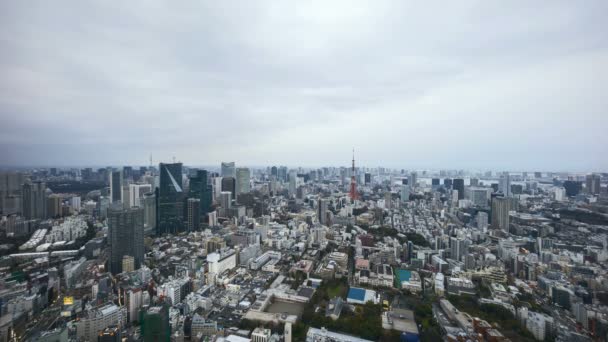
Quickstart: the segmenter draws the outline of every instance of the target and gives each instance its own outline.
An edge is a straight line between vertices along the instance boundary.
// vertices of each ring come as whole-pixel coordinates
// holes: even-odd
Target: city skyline
[[[145,5],[79,2],[64,6],[41,2],[33,4],[3,3],[0,43],[5,52],[0,59],[0,144],[3,166],[147,164],[151,152],[157,161],[169,162],[173,156],[189,164],[217,164],[223,160],[236,160],[242,165],[349,165],[349,149],[356,147],[358,164],[405,168],[449,168],[507,170],[603,171],[608,168],[608,161],[601,157],[608,142],[604,129],[608,123],[607,102],[602,90],[608,85],[608,32],[602,22],[608,6],[603,2],[502,5],[474,2],[420,7],[400,1],[395,2],[271,3],[192,3]]]

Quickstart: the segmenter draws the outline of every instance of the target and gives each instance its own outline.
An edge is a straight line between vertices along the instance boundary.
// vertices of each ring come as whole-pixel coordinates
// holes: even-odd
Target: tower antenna
[[[357,190],[357,187],[355,173],[355,164],[354,147],[353,149],[353,157],[352,161],[351,178],[350,191],[349,195],[351,199],[353,202],[359,198]]]

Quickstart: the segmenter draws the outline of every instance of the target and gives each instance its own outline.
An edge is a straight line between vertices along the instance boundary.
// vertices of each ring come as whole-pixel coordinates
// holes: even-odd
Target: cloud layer
[[[348,165],[353,146],[362,165],[413,168],[454,168],[528,170],[606,170],[608,87],[608,4],[604,1],[504,2],[470,1],[417,5],[401,1],[347,1],[282,1],[132,1],[120,4],[106,1],[76,1],[60,6],[54,2],[3,2],[0,6],[0,144],[3,165],[98,165],[147,164],[150,153],[156,161],[178,159],[188,164],[214,164],[231,159],[242,165],[286,164],[295,166]]]

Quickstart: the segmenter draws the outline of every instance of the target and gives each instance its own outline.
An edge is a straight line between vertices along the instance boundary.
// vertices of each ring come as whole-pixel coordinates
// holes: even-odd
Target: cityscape
[[[33,1],[0,2],[0,291],[0,342],[361,342],[384,341],[415,342],[608,342],[608,96],[608,1],[512,2],[465,1],[429,3],[396,0],[266,1]]]

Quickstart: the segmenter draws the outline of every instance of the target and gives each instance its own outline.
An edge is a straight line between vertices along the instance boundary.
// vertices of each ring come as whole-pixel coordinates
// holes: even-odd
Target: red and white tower
[[[355,167],[354,148],[353,151],[353,157],[352,161],[351,178],[350,191],[349,195],[350,197],[353,202],[359,198],[358,192],[357,191],[357,187],[355,173]]]

